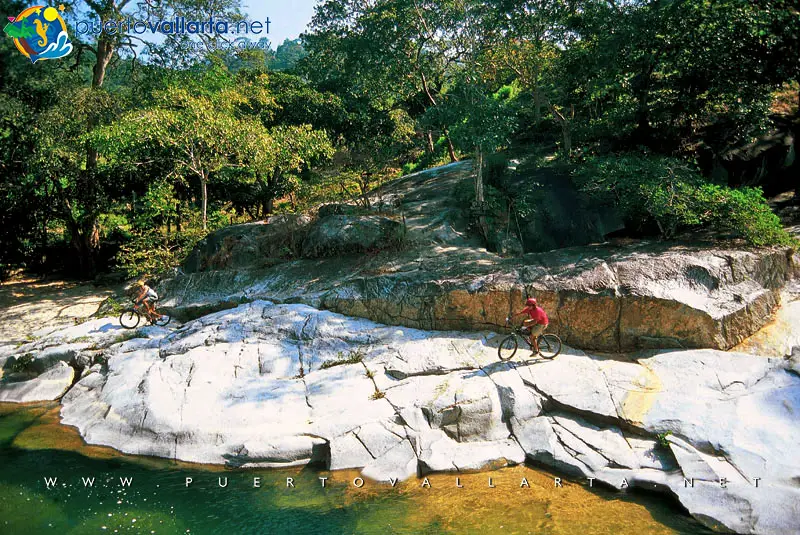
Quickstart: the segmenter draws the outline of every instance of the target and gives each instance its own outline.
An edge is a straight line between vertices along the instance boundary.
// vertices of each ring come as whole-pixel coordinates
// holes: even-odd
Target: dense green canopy
[[[543,154],[569,171],[565,176],[586,194],[621,211],[635,232],[671,237],[686,229],[719,225],[755,243],[788,243],[759,191],[741,186],[766,186],[773,192],[800,189],[796,149],[786,148],[797,137],[800,96],[800,13],[795,2],[782,0],[414,0],[322,0],[303,38],[273,48],[236,50],[226,46],[224,36],[171,36],[149,47],[131,32],[72,35],[75,52],[65,59],[29,64],[6,34],[0,42],[0,266],[70,268],[82,277],[119,266],[131,273],[158,271],[171,265],[208,230],[234,222],[264,218],[277,211],[299,211],[328,200],[363,199],[372,186],[401,172],[472,157],[478,163],[471,209],[480,233],[490,242],[491,198],[516,195],[496,181],[494,154]],[[89,14],[106,19],[131,15],[153,19],[179,15],[202,18],[212,11],[235,21],[246,18],[239,0],[171,0],[139,4],[123,0],[65,2],[68,25]],[[11,15],[27,7],[18,1],[0,0],[0,11]],[[725,224],[708,210],[728,214]],[[755,224],[739,213],[759,214]],[[780,140],[765,148],[755,140]]]

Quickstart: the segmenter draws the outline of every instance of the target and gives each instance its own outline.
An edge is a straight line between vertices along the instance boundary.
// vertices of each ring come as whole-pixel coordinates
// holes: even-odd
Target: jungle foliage
[[[478,170],[470,200],[479,232],[488,240],[492,177],[505,171],[495,154],[545,147],[586,195],[621,212],[628,228],[670,239],[685,230],[706,228],[744,238],[754,245],[791,243],[758,189],[713,177],[711,164],[775,128],[777,109],[796,137],[800,99],[800,11],[789,0],[397,0],[321,0],[306,34],[272,49],[230,50],[215,36],[193,44],[188,36],[174,36],[148,47],[130,32],[72,37],[75,50],[67,59],[30,64],[4,34],[0,51],[0,268],[65,269],[84,278],[117,267],[132,275],[156,272],[175,265],[198,239],[221,225],[266,218],[280,211],[301,211],[325,201],[366,198],[366,191],[399,174],[463,158],[474,158]],[[133,14],[142,19],[186,15],[203,18],[212,12],[238,21],[247,17],[239,0],[168,0],[134,4],[125,0],[65,1],[68,25],[87,13],[107,19]],[[0,0],[0,11],[12,16],[27,6],[16,0]]]

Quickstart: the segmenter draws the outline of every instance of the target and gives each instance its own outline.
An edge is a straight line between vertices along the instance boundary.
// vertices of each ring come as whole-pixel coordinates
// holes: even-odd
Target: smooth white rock
[[[0,388],[0,401],[4,402],[25,403],[55,400],[65,394],[74,381],[75,370],[64,362],[58,361],[49,369],[35,378],[26,381],[16,382],[4,382]]]

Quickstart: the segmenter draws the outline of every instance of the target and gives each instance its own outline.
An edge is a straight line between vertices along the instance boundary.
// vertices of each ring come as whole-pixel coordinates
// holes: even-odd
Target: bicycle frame
[[[133,302],[133,310],[143,315],[147,320],[152,321],[153,319],[150,315],[147,309],[144,305],[144,303],[139,303]],[[160,316],[154,304],[153,305],[153,313],[156,318]]]
[[[525,341],[526,344],[533,350],[533,345],[530,340],[530,333],[523,333],[523,326],[511,325],[508,321],[505,326],[509,328],[510,333]]]

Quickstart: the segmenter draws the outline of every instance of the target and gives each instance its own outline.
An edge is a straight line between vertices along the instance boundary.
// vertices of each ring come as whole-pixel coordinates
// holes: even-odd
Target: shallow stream
[[[379,534],[502,533],[552,535],[704,533],[708,532],[665,496],[587,488],[586,482],[564,480],[560,489],[555,483],[556,474],[525,466],[462,475],[434,474],[425,479],[414,479],[392,485],[359,480],[357,472],[327,472],[310,468],[283,470],[235,470],[142,457],[126,456],[108,448],[87,446],[74,429],[60,424],[57,403],[24,406],[0,403],[0,534],[19,535],[55,533],[62,535],[115,533],[170,534]],[[254,488],[255,478],[260,478],[260,488]]]

